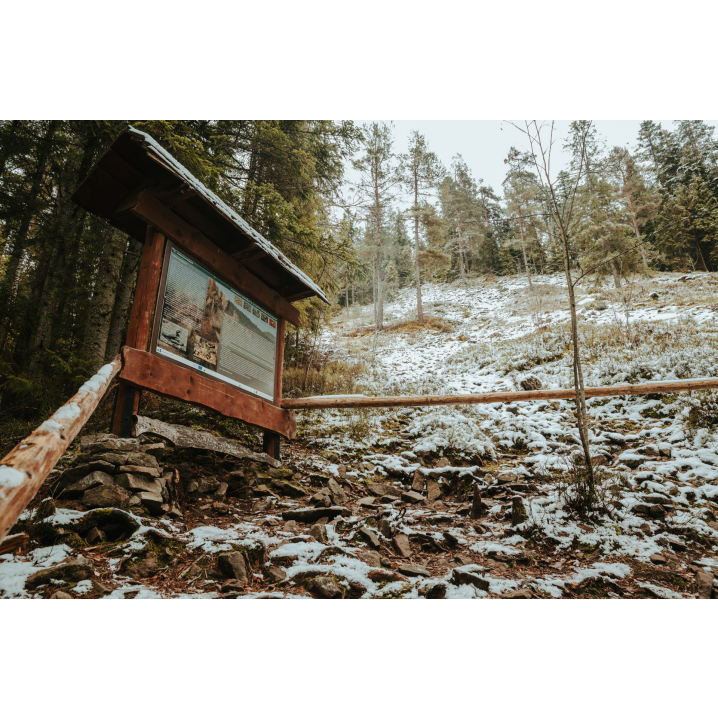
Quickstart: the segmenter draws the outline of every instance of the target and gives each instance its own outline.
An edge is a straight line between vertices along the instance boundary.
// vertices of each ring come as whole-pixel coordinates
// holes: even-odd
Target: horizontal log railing
[[[282,407],[290,410],[341,408],[378,408],[420,406],[431,406],[461,404],[484,404],[557,399],[569,400],[575,398],[575,389],[552,389],[512,392],[501,392],[481,394],[430,395],[382,397],[352,396],[329,396],[288,399],[282,400]],[[718,388],[718,378],[710,378],[620,385],[586,388],[585,393],[586,398],[628,395],[641,395],[657,393],[671,393]]]
[[[111,363],[104,366],[88,381],[82,386],[74,396],[0,461],[0,543],[9,532],[22,512],[37,493],[42,484],[94,411],[122,366],[118,355]]]

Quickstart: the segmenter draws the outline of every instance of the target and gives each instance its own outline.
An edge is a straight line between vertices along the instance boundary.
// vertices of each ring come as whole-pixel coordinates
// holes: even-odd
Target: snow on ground
[[[603,513],[581,518],[569,508],[573,488],[566,482],[579,444],[572,401],[553,401],[376,410],[306,411],[298,414],[299,440],[283,453],[283,463],[296,467],[298,484],[308,489],[332,477],[343,484],[350,515],[328,521],[323,539],[307,525],[290,527],[279,516],[302,503],[283,499],[212,522],[206,505],[198,525],[137,519],[141,526],[124,548],[127,557],[145,548],[151,526],[183,544],[193,559],[232,550],[263,550],[264,564],[253,569],[254,587],[240,597],[300,597],[311,576],[330,576],[343,593],[365,597],[417,597],[476,598],[497,597],[528,589],[533,596],[691,596],[695,571],[718,572],[715,549],[718,544],[718,438],[710,422],[718,423],[718,411],[697,395],[649,395],[589,400],[591,455],[600,467]],[[437,320],[427,329],[409,325],[415,314],[413,289],[403,292],[385,308],[387,330],[373,335],[371,306],[340,311],[322,337],[323,348],[335,359],[362,362],[367,369],[355,392],[371,395],[478,393],[571,387],[571,355],[564,281],[560,276],[536,278],[532,293],[522,277],[423,287],[426,314]],[[605,285],[581,287],[578,294],[585,382],[589,386],[718,375],[718,306],[712,304],[718,279],[705,275],[662,275],[616,290]],[[183,587],[129,579],[120,573],[123,558],[116,556],[103,565],[115,577],[107,598],[218,598],[222,580],[204,573]],[[0,556],[0,594],[24,596],[24,580],[32,572],[67,558],[69,548],[58,546],[19,557]],[[441,492],[416,505],[399,496],[419,480],[418,491],[434,482]],[[473,486],[480,488],[487,513],[478,523],[467,516]],[[84,513],[62,508],[48,520],[59,526],[75,523]],[[368,560],[363,528],[375,532],[381,556]],[[403,535],[411,542],[411,557],[398,554],[389,536]],[[281,566],[285,578],[273,587],[262,578],[271,566]],[[511,521],[512,505],[520,498],[527,514],[524,522]],[[396,495],[371,492],[376,485],[393,487]],[[72,590],[83,597],[89,586],[81,581]]]

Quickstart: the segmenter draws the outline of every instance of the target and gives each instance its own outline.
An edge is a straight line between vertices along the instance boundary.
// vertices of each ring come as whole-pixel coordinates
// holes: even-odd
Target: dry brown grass
[[[412,334],[428,330],[440,333],[450,333],[454,331],[453,325],[448,321],[435,316],[427,315],[422,323],[415,319],[406,320],[385,325],[382,331],[384,333]],[[362,327],[351,332],[348,336],[353,337],[373,335],[375,331],[374,326]]]
[[[328,361],[321,362],[307,370],[306,366],[292,367],[285,367],[283,374],[283,397],[293,397],[356,393],[358,381],[367,374],[367,366],[361,362]]]

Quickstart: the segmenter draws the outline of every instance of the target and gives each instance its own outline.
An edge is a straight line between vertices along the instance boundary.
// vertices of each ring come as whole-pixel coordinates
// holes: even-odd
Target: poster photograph
[[[193,368],[270,401],[274,401],[274,384],[277,338],[277,319],[253,301],[224,283],[199,264],[170,244],[164,291],[158,304],[158,317],[159,325],[152,349],[154,353]]]

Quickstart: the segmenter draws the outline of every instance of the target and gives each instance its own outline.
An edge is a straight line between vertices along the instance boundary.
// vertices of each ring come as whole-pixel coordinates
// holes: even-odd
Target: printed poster
[[[227,285],[175,248],[171,246],[164,296],[160,299],[158,316],[160,324],[154,349],[160,356],[165,356],[270,401],[274,401],[274,384],[277,338],[277,319],[264,308]]]

